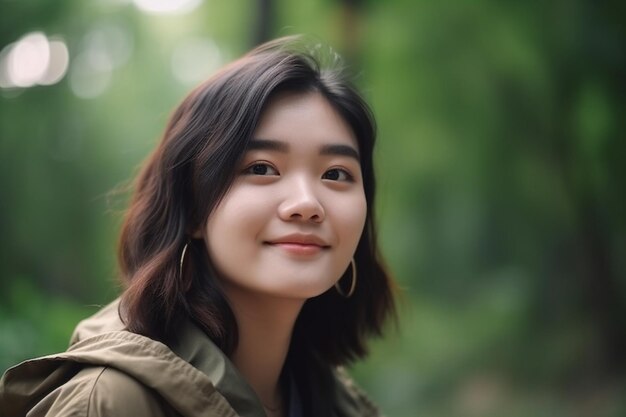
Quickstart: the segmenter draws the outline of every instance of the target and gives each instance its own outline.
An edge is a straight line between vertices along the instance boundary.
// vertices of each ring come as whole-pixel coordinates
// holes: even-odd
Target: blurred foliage
[[[64,37],[71,57],[69,73],[58,85],[0,92],[0,370],[28,357],[64,350],[75,323],[117,295],[115,245],[125,195],[110,193],[127,182],[158,139],[170,111],[194,84],[176,75],[197,67],[180,45],[215,45],[213,62],[199,61],[207,71],[241,54],[263,38],[305,32],[336,47],[347,59],[378,118],[379,217],[383,249],[402,289],[400,330],[373,344],[370,359],[354,367],[356,377],[389,416],[575,416],[614,417],[626,415],[626,226],[625,159],[626,10],[623,2],[561,1],[498,2],[491,0],[393,1],[206,1],[192,13],[162,16],[146,14],[125,0],[74,1],[0,0],[0,48],[35,30]],[[91,98],[80,98],[78,65],[82,54],[103,47],[114,63],[106,72],[87,74],[87,86],[105,86]]]

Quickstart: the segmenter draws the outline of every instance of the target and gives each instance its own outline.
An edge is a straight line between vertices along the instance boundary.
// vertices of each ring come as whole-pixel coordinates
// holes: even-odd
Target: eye
[[[354,179],[352,175],[347,171],[343,169],[338,168],[334,168],[327,171],[323,174],[322,179],[334,181],[345,181],[352,182]]]
[[[251,165],[245,169],[244,174],[252,175],[267,176],[272,176],[279,175],[278,171],[274,167],[267,163],[262,163],[258,162],[260,163],[255,163]]]

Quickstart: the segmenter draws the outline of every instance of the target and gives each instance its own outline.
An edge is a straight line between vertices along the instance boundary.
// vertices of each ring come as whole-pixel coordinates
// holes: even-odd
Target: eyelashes
[[[354,177],[347,170],[340,168],[332,168],[327,171],[323,174],[322,179],[330,180],[335,181],[343,181],[354,182]]]
[[[280,174],[274,166],[267,162],[255,162],[244,169],[243,173],[244,175],[263,176],[279,176]],[[348,170],[341,168],[331,168],[324,172],[321,178],[325,180],[341,182],[354,182],[354,177]]]
[[[267,176],[275,176],[279,175],[278,171],[271,164],[262,162],[258,162],[249,166],[244,170],[244,174],[250,175]]]

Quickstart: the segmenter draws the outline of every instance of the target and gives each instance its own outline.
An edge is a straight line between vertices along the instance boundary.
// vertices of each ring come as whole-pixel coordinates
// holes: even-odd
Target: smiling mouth
[[[291,236],[286,236],[270,241],[265,242],[267,245],[278,248],[285,251],[290,254],[297,255],[314,255],[330,248],[330,245],[326,244],[326,242],[317,236],[307,235],[289,235]]]

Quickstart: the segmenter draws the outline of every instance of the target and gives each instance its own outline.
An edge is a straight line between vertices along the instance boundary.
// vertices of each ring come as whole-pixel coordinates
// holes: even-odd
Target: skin
[[[239,344],[231,359],[254,389],[267,409],[281,408],[283,402],[278,381],[287,354],[295,321],[305,301],[329,290],[348,268],[364,227],[366,215],[366,203],[358,155],[358,144],[350,127],[320,93],[284,93],[272,99],[263,113],[250,145],[239,168],[239,175],[226,195],[207,220],[205,229],[197,233],[205,239],[208,252],[220,275],[220,281],[239,326]],[[280,415],[285,411],[281,409],[270,414]]]

